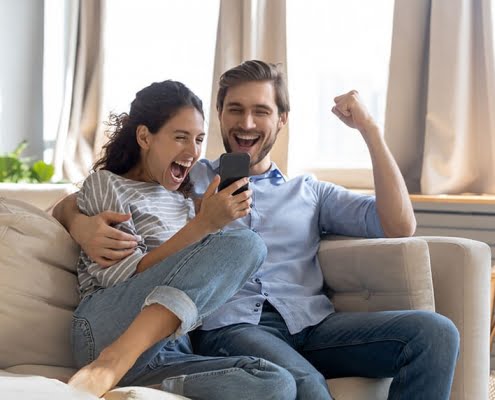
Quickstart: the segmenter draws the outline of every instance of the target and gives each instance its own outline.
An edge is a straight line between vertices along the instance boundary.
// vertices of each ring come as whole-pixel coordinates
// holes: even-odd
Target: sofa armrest
[[[329,289],[329,294],[337,311],[372,311],[410,309],[434,310],[434,302],[428,245],[424,240],[416,238],[399,238],[397,239],[361,239],[339,240],[323,240],[320,245],[319,258],[325,281]]]
[[[490,364],[489,340],[490,324],[490,290],[491,254],[489,246],[481,242],[463,238],[445,237],[421,237],[429,246],[436,307],[437,312],[446,316],[453,321],[460,333],[460,354],[457,365],[450,399],[488,399],[488,383]]]

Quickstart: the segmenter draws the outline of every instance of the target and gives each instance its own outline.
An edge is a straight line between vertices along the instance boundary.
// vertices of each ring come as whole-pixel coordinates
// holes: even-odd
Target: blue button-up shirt
[[[201,329],[210,330],[233,324],[242,323],[259,324],[263,302],[268,301],[275,307],[284,319],[291,334],[318,323],[335,310],[323,289],[324,282],[317,255],[321,234],[330,234],[367,237],[383,237],[383,232],[376,209],[375,198],[355,193],[333,184],[319,181],[310,176],[301,176],[288,180],[273,163],[266,173],[251,177],[249,186],[252,191],[252,210],[250,214],[229,224],[225,229],[250,228],[261,236],[268,249],[267,258],[255,275],[224,305],[204,320]],[[218,171],[219,161],[200,160],[191,171],[191,177],[197,194],[202,194]]]

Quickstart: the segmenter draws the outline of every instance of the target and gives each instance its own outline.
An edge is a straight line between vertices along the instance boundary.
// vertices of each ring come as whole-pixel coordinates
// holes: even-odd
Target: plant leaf
[[[31,168],[31,176],[39,182],[46,182],[50,180],[54,174],[54,166],[49,164],[47,164],[43,161],[40,160],[33,164]]]
[[[4,156],[0,158],[0,182],[11,182],[15,183],[23,180],[28,178],[28,173],[27,169],[18,158],[10,156]]]
[[[19,158],[20,154],[24,151],[27,146],[27,141],[25,140],[23,140],[16,148],[11,155],[12,157]]]

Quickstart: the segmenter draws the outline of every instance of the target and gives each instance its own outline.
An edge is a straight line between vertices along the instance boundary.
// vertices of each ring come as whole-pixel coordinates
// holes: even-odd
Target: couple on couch
[[[416,221],[405,185],[378,127],[354,90],[336,98],[332,110],[345,124],[360,131],[369,149],[373,165],[376,198],[358,194],[307,176],[287,180],[270,158],[270,151],[280,131],[287,122],[290,107],[286,81],[278,66],[251,59],[225,72],[220,79],[216,105],[226,152],[248,152],[251,158],[249,191],[235,192],[248,182],[244,178],[217,192],[219,161],[198,160],[204,138],[204,115],[200,99],[181,83],[172,81],[155,83],[137,93],[129,113],[111,117],[114,130],[101,158],[79,192],[60,203],[53,214],[82,246],[78,274],[81,302],[73,317],[72,335],[74,358],[80,369],[68,383],[100,396],[116,384],[160,385],[160,389],[197,399],[332,399],[324,379],[344,376],[393,377],[389,399],[448,399],[459,348],[459,334],[451,321],[437,313],[422,311],[395,311],[368,313],[336,313],[323,290],[323,279],[316,255],[322,233],[367,237],[396,237],[413,235]]]

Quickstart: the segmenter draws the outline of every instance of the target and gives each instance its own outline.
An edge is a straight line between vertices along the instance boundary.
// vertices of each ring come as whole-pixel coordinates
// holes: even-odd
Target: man
[[[376,198],[354,193],[332,184],[321,182],[307,176],[287,180],[270,158],[270,151],[281,129],[287,123],[289,110],[288,92],[284,77],[276,65],[250,60],[222,74],[217,99],[217,107],[223,141],[227,152],[248,152],[251,157],[252,212],[247,217],[234,221],[228,228],[248,227],[258,232],[269,249],[267,259],[255,275],[237,294],[215,313],[203,321],[203,326],[192,335],[195,352],[208,356],[253,356],[268,360],[288,370],[295,380],[298,399],[332,399],[324,379],[344,376],[393,377],[389,399],[448,399],[459,346],[459,334],[450,320],[432,312],[410,311],[363,313],[335,313],[333,306],[323,292],[323,277],[316,257],[321,234],[328,233],[367,237],[390,237],[411,236],[415,229],[415,218],[403,179],[377,125],[369,114],[355,91],[336,97],[332,111],[346,124],[360,132],[368,147],[373,165]],[[106,215],[97,220],[103,230],[91,229],[91,237],[81,229],[88,223],[81,216],[62,218],[86,250],[108,264],[130,250],[114,250],[130,247],[134,241],[118,244],[113,240],[122,235],[101,224],[105,218],[109,223],[123,216]],[[218,161],[203,160],[191,172],[197,191],[202,192],[218,171]]]

